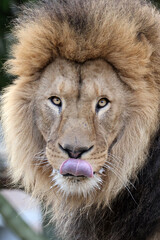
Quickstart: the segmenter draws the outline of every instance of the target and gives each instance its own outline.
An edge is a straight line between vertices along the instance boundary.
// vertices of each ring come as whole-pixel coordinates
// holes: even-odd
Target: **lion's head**
[[[24,15],[13,30],[18,41],[12,47],[13,58],[7,62],[10,72],[18,77],[11,86],[5,90],[2,103],[2,115],[6,141],[9,153],[9,157],[12,176],[15,181],[21,181],[28,191],[52,204],[56,207],[65,202],[67,206],[78,207],[82,205],[107,204],[124,188],[129,188],[130,180],[136,178],[136,174],[144,165],[150,144],[158,128],[159,116],[159,46],[160,38],[157,22],[160,15],[154,10],[150,11],[151,6],[137,1],[110,1],[93,1],[63,1],[55,2],[43,1],[39,6],[35,5],[32,10],[24,10]]]

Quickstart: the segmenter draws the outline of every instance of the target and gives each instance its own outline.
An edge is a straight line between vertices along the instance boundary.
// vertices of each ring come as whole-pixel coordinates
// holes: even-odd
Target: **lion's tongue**
[[[67,174],[71,174],[75,176],[82,176],[89,177],[93,177],[93,170],[91,165],[87,162],[81,159],[69,159],[65,161],[64,161],[60,167],[60,173],[63,175]]]

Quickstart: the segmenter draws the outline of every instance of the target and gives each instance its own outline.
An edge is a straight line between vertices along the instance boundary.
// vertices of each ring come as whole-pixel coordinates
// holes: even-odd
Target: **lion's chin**
[[[83,176],[79,176],[77,177],[70,174],[68,174],[64,175],[60,174],[59,170],[53,170],[51,175],[53,184],[50,189],[55,188],[61,193],[65,196],[82,196],[86,198],[87,198],[87,196],[96,191],[100,190],[102,187],[102,179],[100,173],[95,173],[94,174],[92,178],[88,178]]]

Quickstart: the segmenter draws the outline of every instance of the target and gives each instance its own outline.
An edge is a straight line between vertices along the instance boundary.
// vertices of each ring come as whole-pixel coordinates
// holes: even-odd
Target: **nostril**
[[[77,151],[73,152],[69,150],[67,152],[70,158],[75,158],[76,159],[81,157],[82,153],[83,152],[75,152]]]
[[[88,147],[90,148],[86,147],[77,147],[69,145],[65,145],[64,148],[60,143],[59,145],[60,149],[66,153],[67,153],[70,158],[76,158],[74,159],[80,158],[82,154],[90,151],[93,147],[94,146]]]

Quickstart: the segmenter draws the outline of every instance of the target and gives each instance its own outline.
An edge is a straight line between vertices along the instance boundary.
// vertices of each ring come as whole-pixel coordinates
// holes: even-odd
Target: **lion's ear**
[[[151,43],[150,42],[147,38],[147,37],[143,32],[139,32],[137,35],[138,42],[139,40],[142,44],[143,42],[144,49],[146,49],[146,54],[148,58],[150,58],[153,52],[153,48]]]

